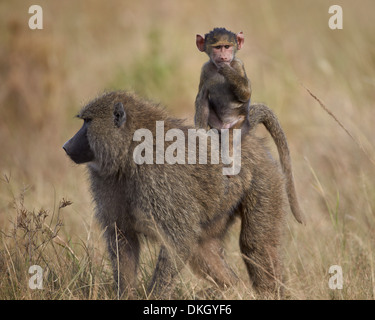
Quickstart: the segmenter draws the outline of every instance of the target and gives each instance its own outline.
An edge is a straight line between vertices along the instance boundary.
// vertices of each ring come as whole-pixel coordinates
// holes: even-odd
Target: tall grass
[[[285,299],[374,299],[375,189],[375,137],[373,133],[375,78],[373,0],[363,0],[358,4],[348,0],[336,1],[344,10],[344,30],[329,30],[328,2],[324,1],[295,0],[211,1],[90,1],[89,7],[84,0],[43,2],[44,29],[31,31],[28,26],[30,0],[0,2],[0,299],[118,299],[101,231],[95,222],[85,168],[71,164],[60,147],[81,125],[74,116],[83,104],[105,90],[128,89],[161,103],[173,114],[192,122],[200,70],[207,57],[195,48],[195,36],[221,26],[245,34],[245,47],[237,54],[243,61],[253,89],[252,100],[267,103],[278,116],[289,140],[298,195],[307,218],[307,226],[297,225],[290,214],[282,246],[285,280]],[[220,291],[208,281],[195,277],[188,268],[184,269],[177,280],[174,296],[183,299],[207,298],[238,299],[267,298],[256,296],[251,289],[238,245],[239,222],[229,232],[226,243],[227,259],[243,281],[237,286]],[[144,239],[137,287],[139,299],[147,299],[145,288],[152,275],[158,247]],[[43,290],[29,288],[29,267],[38,264],[43,268]],[[329,289],[329,267],[337,264],[343,269],[343,289]],[[266,132],[259,127],[258,135],[267,136]]]
[[[102,256],[98,256],[92,242],[81,240],[75,243],[61,234],[61,230],[64,226],[64,209],[73,203],[63,198],[53,210],[44,209],[32,210],[25,207],[25,198],[29,190],[25,187],[18,195],[13,195],[10,204],[10,209],[13,213],[13,219],[9,221],[10,229],[1,232],[1,238],[0,265],[1,269],[0,278],[0,298],[6,299],[104,299],[113,297],[112,288],[112,276],[106,265],[106,259]],[[41,288],[34,288],[30,283],[34,274],[29,267],[38,266],[42,269]],[[5,175],[3,183],[11,184],[10,179]]]

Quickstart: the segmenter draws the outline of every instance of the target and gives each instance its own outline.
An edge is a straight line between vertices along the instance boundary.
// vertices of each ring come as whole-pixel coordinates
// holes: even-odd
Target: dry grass
[[[0,3],[0,241],[0,299],[115,299],[118,295],[113,289],[113,280],[101,233],[95,221],[84,167],[72,165],[60,147],[81,125],[72,118],[83,104],[106,89],[131,89],[166,106],[170,113],[187,119],[191,122],[200,69],[206,58],[195,49],[195,33],[204,33],[219,24],[235,31],[244,31],[246,39],[244,49],[239,52],[253,85],[253,101],[265,102],[276,112],[286,132],[290,144],[298,193],[307,218],[307,225],[303,228],[289,217],[283,245],[286,299],[373,299],[375,292],[374,276],[375,202],[375,137],[373,133],[375,88],[375,45],[373,14],[375,7],[373,0],[362,0],[359,4],[352,1],[336,1],[344,10],[344,30],[328,29],[328,2],[287,0],[222,1],[218,7],[215,1],[91,1],[89,6],[85,1],[42,2],[44,17],[44,30],[33,31],[28,28],[28,9],[32,2],[23,0]],[[228,259],[245,283],[219,293],[208,283],[195,277],[186,267],[178,280],[175,295],[181,299],[195,298],[256,299],[249,285],[238,247],[238,223],[230,232],[227,243]],[[144,287],[151,275],[158,249],[146,241],[139,274],[139,295],[145,299]],[[29,277],[28,268],[35,263],[43,267],[43,290],[31,290],[28,285]],[[330,265],[340,265],[343,270],[343,290],[331,290],[328,286]],[[319,101],[313,98],[304,88],[308,88]]]

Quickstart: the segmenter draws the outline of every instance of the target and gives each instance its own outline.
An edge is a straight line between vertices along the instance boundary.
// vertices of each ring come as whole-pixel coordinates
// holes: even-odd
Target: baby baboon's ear
[[[125,123],[126,119],[126,115],[123,104],[120,102],[119,102],[114,105],[114,109],[113,113],[114,117],[114,122],[115,126],[119,128]]]
[[[205,38],[202,36],[197,34],[196,37],[196,42],[197,48],[200,50],[198,51],[204,52],[205,50]]]

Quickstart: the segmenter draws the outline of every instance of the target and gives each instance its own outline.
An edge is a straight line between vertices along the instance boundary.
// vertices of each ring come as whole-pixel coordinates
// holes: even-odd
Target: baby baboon
[[[199,50],[206,53],[210,59],[202,68],[200,79],[199,88],[195,103],[196,112],[195,115],[195,123],[197,127],[205,129],[212,128],[219,129],[228,128],[237,128],[242,130],[243,134],[247,132],[248,128],[248,111],[250,103],[251,93],[251,88],[250,81],[247,77],[243,62],[239,59],[235,57],[236,51],[242,48],[244,41],[244,36],[242,32],[236,34],[223,28],[216,28],[204,36],[196,35],[196,44]]]
[[[205,129],[212,128],[219,129],[241,129],[242,136],[262,122],[273,138],[278,149],[281,165],[286,178],[286,188],[292,211],[298,222],[304,223],[304,218],[297,199],[295,190],[290,157],[286,137],[273,111],[263,104],[250,105],[251,91],[251,85],[244,68],[243,62],[235,56],[237,50],[242,48],[244,41],[244,36],[242,32],[236,34],[223,28],[215,28],[204,36],[196,35],[196,44],[199,50],[206,53],[210,59],[202,68],[198,94],[195,103],[195,123],[197,127]]]
[[[222,241],[229,227],[237,216],[241,218],[240,247],[254,287],[260,292],[274,293],[278,288],[281,272],[278,250],[284,218],[284,177],[261,140],[250,133],[242,143],[241,172],[230,178],[222,173],[223,164],[212,164],[208,158],[207,164],[189,164],[185,162],[173,164],[157,164],[160,140],[157,121],[164,121],[164,132],[177,128],[187,141],[190,128],[177,119],[171,118],[157,106],[125,92],[110,92],[94,100],[83,108],[77,116],[85,122],[76,135],[64,144],[63,148],[75,163],[88,163],[92,194],[96,204],[96,215],[104,230],[117,284],[123,297],[135,297],[138,262],[141,244],[139,238],[141,233],[162,243],[156,267],[148,291],[158,298],[169,298],[174,278],[187,262],[197,274],[208,276],[220,286],[234,284],[237,278],[224,259]],[[135,138],[137,130],[144,130],[151,138],[152,164],[138,164],[137,157],[146,157],[146,148],[141,155],[134,155],[142,139]],[[162,147],[162,153],[175,143],[166,137]],[[188,159],[188,147],[183,152]]]

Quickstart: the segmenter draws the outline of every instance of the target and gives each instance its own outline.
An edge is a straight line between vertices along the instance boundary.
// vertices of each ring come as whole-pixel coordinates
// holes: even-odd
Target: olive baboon
[[[286,190],[292,213],[299,223],[304,224],[305,220],[302,210],[300,208],[296,194],[289,150],[286,137],[276,116],[270,108],[263,104],[257,103],[250,105],[249,111],[249,130],[254,130],[259,123],[264,125],[271,135],[278,150],[281,166],[285,176]]]
[[[199,50],[206,53],[210,59],[202,68],[198,93],[195,104],[196,109],[195,116],[195,123],[197,127],[205,129],[209,128],[222,129],[241,129],[243,135],[263,122],[273,138],[278,149],[281,165],[286,178],[286,188],[292,211],[298,222],[304,223],[304,218],[298,203],[295,190],[290,157],[286,137],[273,111],[263,104],[256,104],[250,105],[251,89],[250,81],[247,77],[242,61],[235,57],[236,51],[242,48],[244,41],[244,36],[242,32],[236,34],[223,28],[215,28],[203,37],[197,34],[196,43]]]
[[[233,284],[238,279],[224,259],[222,241],[229,227],[237,216],[241,218],[240,247],[254,287],[260,292],[274,293],[278,289],[281,276],[281,269],[278,251],[284,218],[284,177],[261,140],[250,133],[242,143],[241,172],[230,178],[222,173],[223,164],[212,164],[209,159],[206,164],[156,164],[157,136],[156,121],[164,121],[165,130],[177,128],[187,136],[190,128],[177,119],[171,118],[157,106],[125,92],[110,92],[92,101],[81,110],[78,117],[85,122],[76,135],[64,144],[63,148],[75,163],[88,163],[92,194],[96,204],[96,215],[104,230],[118,288],[124,297],[134,297],[140,246],[140,233],[161,242],[161,247],[156,267],[148,291],[158,298],[169,298],[174,278],[185,264],[189,263],[197,274],[208,276],[221,286]],[[145,128],[152,133],[153,164],[137,164],[134,160],[134,152],[139,144],[134,137],[136,130]],[[166,139],[163,151],[174,143]]]
[[[242,48],[244,41],[244,36],[242,32],[236,34],[223,28],[216,28],[204,36],[196,35],[196,45],[201,52],[206,52],[210,59],[202,68],[200,79],[199,88],[195,103],[195,123],[197,127],[205,129],[210,128],[222,129],[225,128],[241,128],[243,135],[249,130],[248,118],[248,111],[250,103],[251,93],[251,86],[250,81],[247,77],[243,62],[239,59],[235,57],[236,51]]]

